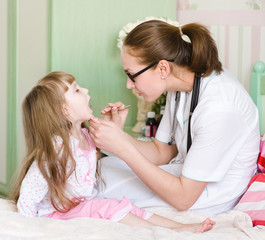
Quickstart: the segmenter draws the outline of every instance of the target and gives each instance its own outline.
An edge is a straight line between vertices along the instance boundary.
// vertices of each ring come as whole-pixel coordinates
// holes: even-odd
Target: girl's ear
[[[62,111],[63,109],[63,113],[65,116],[69,116],[69,110],[66,104],[63,104]]]

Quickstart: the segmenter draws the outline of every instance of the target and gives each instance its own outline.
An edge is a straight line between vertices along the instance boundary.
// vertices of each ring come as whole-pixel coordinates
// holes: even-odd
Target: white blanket
[[[60,220],[44,218],[39,218],[25,217],[20,215],[15,211],[15,207],[6,200],[0,199],[0,240],[20,240],[28,239],[37,240],[41,239],[54,240],[90,240],[94,239],[101,240],[110,240],[114,239],[127,240],[134,239],[139,240],[143,239],[146,240],[161,239],[170,240],[170,239],[187,240],[265,240],[265,227],[261,226],[253,227],[249,216],[240,211],[231,211],[228,213],[212,217],[217,223],[211,231],[202,234],[198,234],[187,232],[177,232],[161,227],[153,227],[149,229],[145,228],[128,226],[126,225],[105,220],[85,218],[79,218],[68,220]],[[198,213],[188,212],[179,212],[171,209],[163,208],[153,208],[148,210],[175,220],[179,222],[185,223],[202,222],[207,216]]]

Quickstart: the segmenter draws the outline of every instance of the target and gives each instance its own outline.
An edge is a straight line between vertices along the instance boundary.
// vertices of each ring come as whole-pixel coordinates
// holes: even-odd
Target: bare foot
[[[200,228],[196,231],[194,232],[197,233],[201,233],[211,230],[215,224],[215,222],[209,218],[206,219],[206,220],[202,222]]]

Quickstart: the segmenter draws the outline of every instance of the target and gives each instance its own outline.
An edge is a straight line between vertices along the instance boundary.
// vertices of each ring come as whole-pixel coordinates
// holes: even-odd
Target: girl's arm
[[[30,216],[37,216],[37,215],[39,208],[39,204],[43,199],[47,193],[48,191],[48,184],[46,180],[45,180],[38,167],[37,166],[36,162],[34,162],[31,166],[21,185],[20,194],[17,204],[18,212],[23,215]]]

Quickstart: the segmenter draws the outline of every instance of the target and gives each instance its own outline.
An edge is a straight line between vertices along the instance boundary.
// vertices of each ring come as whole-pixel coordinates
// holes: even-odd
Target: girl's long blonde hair
[[[71,85],[76,80],[73,76],[65,72],[57,71],[48,74],[38,82],[25,98],[23,102],[23,121],[27,152],[26,156],[22,164],[22,167],[14,185],[11,189],[9,196],[10,199],[17,203],[19,196],[21,184],[32,163],[36,161],[39,168],[43,176],[47,180],[51,202],[56,210],[62,212],[66,212],[78,204],[70,199],[71,193],[67,191],[66,186],[67,180],[74,171],[76,166],[69,143],[70,139],[71,122],[67,118],[63,112],[63,104],[65,103],[64,94],[68,89],[66,82]],[[54,147],[55,136],[59,136],[62,140],[62,146],[59,150]],[[71,170],[67,170],[67,162],[71,160]],[[87,128],[84,122],[81,126]]]

